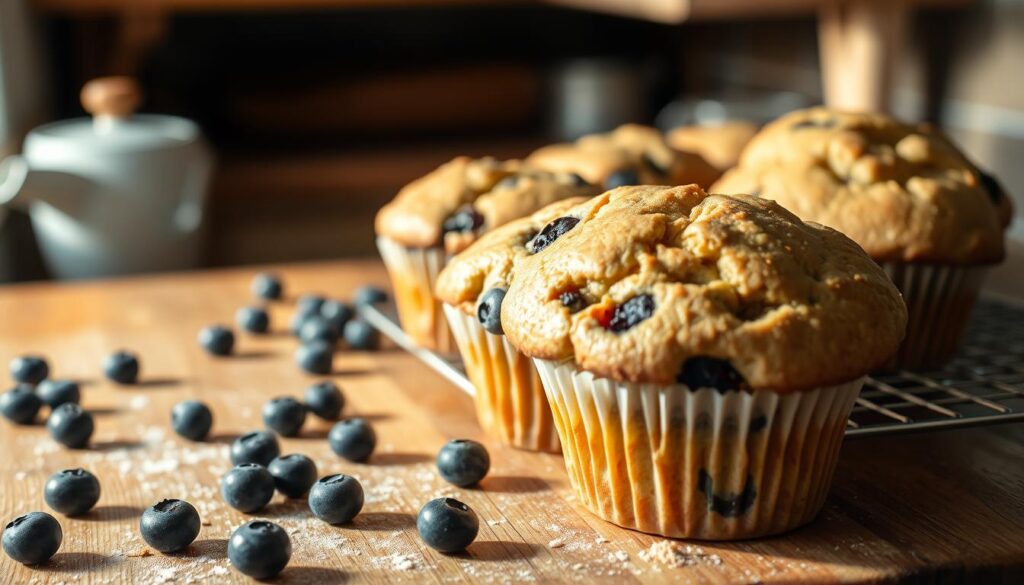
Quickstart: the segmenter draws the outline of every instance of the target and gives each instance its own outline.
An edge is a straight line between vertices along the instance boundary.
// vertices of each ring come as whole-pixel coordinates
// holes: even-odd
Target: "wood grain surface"
[[[504,583],[509,582],[810,583],[882,581],[1024,583],[1024,428],[1017,426],[848,442],[844,447],[834,488],[823,514],[809,526],[780,537],[735,544],[669,541],[616,528],[576,507],[559,457],[519,452],[486,441],[494,459],[491,474],[478,489],[457,489],[438,479],[432,461],[437,449],[450,437],[480,438],[469,399],[409,356],[389,348],[377,353],[340,353],[333,377],[349,398],[345,413],[372,419],[381,442],[369,464],[349,464],[332,455],[324,439],[329,423],[310,418],[300,438],[282,440],[284,452],[303,452],[315,460],[322,474],[344,472],[360,478],[368,497],[363,513],[349,526],[331,527],[312,518],[303,502],[280,498],[258,516],[280,523],[291,535],[295,555],[278,583]],[[0,557],[0,584],[245,583],[224,557],[229,533],[248,518],[224,505],[219,495],[218,477],[229,469],[228,444],[238,434],[261,427],[260,408],[272,396],[298,395],[314,380],[293,365],[294,340],[283,333],[293,302],[272,304],[275,334],[239,337],[235,357],[213,358],[200,351],[195,338],[200,326],[216,322],[231,323],[236,308],[253,302],[248,287],[255,270],[234,270],[68,285],[21,285],[0,289],[0,362],[30,351],[48,356],[54,376],[82,382],[84,406],[96,416],[97,428],[91,448],[73,452],[55,445],[41,424],[21,428],[0,420],[0,518],[5,523],[20,513],[45,509],[41,488],[51,472],[80,465],[98,474],[104,490],[97,509],[81,519],[58,518],[64,530],[64,546],[48,564],[30,569]],[[446,556],[424,547],[415,530],[414,517],[423,502],[451,494],[475,508],[483,525],[478,539],[465,554]],[[163,555],[147,550],[136,528],[142,509],[164,498],[183,498],[196,505],[204,521],[197,541],[183,554]],[[344,297],[362,282],[384,283],[384,272],[376,262],[283,266],[290,299],[304,291]],[[169,427],[170,408],[183,398],[201,398],[216,412],[213,436],[207,443],[191,443],[174,436]],[[139,352],[144,366],[140,385],[114,388],[100,376],[102,358],[119,347]]]

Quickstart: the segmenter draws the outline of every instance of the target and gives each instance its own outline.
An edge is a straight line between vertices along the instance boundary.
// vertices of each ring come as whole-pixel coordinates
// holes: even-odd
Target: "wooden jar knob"
[[[85,84],[82,89],[80,99],[85,110],[96,117],[107,117],[122,118],[131,116],[141,103],[142,97],[141,89],[134,78],[126,76],[113,76],[94,79]]]

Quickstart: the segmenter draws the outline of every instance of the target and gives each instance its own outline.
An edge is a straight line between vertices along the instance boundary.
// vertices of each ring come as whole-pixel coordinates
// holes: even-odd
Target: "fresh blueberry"
[[[458,233],[466,233],[471,232],[481,227],[484,222],[484,216],[470,205],[464,205],[453,214],[444,220],[442,227],[442,233],[446,234],[451,232]]]
[[[76,404],[66,403],[53,410],[47,421],[47,427],[52,438],[58,442],[70,448],[84,448],[88,443],[94,430],[94,424],[93,417]]]
[[[342,524],[350,522],[361,510],[364,504],[364,492],[360,483],[353,477],[340,474],[324,477],[314,484],[310,491],[308,502],[311,511],[318,518],[330,524]]]
[[[306,388],[304,396],[304,401],[306,408],[320,418],[327,420],[337,420],[345,404],[344,396],[335,384],[329,381],[325,381]]]
[[[616,332],[620,332],[630,329],[651,316],[655,309],[655,302],[652,296],[646,294],[642,294],[633,297],[615,308],[610,320],[606,326],[606,329]]]
[[[345,324],[356,315],[351,305],[339,301],[327,300],[321,305],[320,312],[320,316],[328,321],[337,332],[343,331]]]
[[[306,494],[317,480],[318,472],[315,463],[307,456],[300,454],[290,454],[276,458],[269,464],[268,469],[273,478],[277,491],[290,498],[301,498]]]
[[[312,294],[308,294],[300,297],[297,302],[297,311],[301,313],[310,314],[315,314],[319,312],[325,300],[323,296]]]
[[[187,400],[176,404],[171,413],[171,424],[175,432],[180,436],[193,441],[203,441],[210,432],[213,422],[213,415],[209,407],[200,401],[192,400]]]
[[[147,509],[143,514],[140,521],[140,533],[144,540],[153,548],[163,553],[171,553],[183,550],[191,544],[199,534],[201,526],[201,520],[198,512],[190,503],[175,499],[166,499]]]
[[[260,334],[267,333],[270,326],[270,319],[267,311],[260,307],[243,307],[236,312],[236,324],[243,330],[251,333]]]
[[[252,521],[241,526],[232,533],[228,545],[228,557],[232,565],[240,572],[255,579],[269,579],[281,573],[287,565],[291,557],[292,549],[290,540],[287,534],[280,526],[268,521]]]
[[[637,185],[640,181],[636,171],[631,169],[625,169],[616,172],[607,177],[605,181],[605,188],[609,190],[623,186]]]
[[[124,351],[118,351],[107,358],[103,367],[106,376],[111,380],[120,384],[127,385],[136,383],[140,372],[140,364],[138,359],[134,354]]]
[[[310,315],[302,324],[299,330],[299,338],[302,343],[310,343],[316,341],[322,341],[331,345],[335,344],[338,340],[340,333],[328,320],[318,315]]]
[[[250,463],[266,466],[280,454],[280,447],[277,438],[273,433],[264,431],[255,431],[242,436],[235,440],[232,444],[230,451],[231,462],[235,465]]]
[[[490,468],[490,460],[489,453],[483,445],[475,441],[458,439],[449,442],[441,449],[437,457],[437,466],[440,474],[446,481],[460,487],[468,487],[476,484],[485,477]]]
[[[298,365],[305,371],[312,374],[323,375],[330,374],[333,368],[333,347],[329,344],[322,341],[316,341],[299,346],[295,353],[295,359]]]
[[[265,404],[262,410],[263,423],[270,429],[285,437],[292,437],[297,435],[305,422],[306,416],[306,410],[302,403],[290,397],[278,397],[272,399]]]
[[[9,420],[17,424],[26,425],[31,424],[35,419],[43,403],[39,396],[28,386],[19,385],[0,395],[0,413]]]
[[[265,507],[272,499],[275,489],[274,478],[266,468],[256,463],[247,463],[234,467],[221,478],[221,491],[223,499],[233,508],[244,513],[253,513]]]
[[[81,468],[64,470],[51,475],[44,487],[44,498],[48,506],[58,512],[67,516],[77,516],[85,514],[93,508],[100,498],[101,489],[100,484],[95,475]]]
[[[235,340],[233,332],[229,329],[220,325],[214,325],[202,329],[198,336],[199,345],[212,355],[221,356],[229,355],[232,351],[234,346]]]
[[[261,273],[256,276],[252,284],[252,291],[255,296],[262,299],[271,300],[276,300],[282,298],[283,294],[283,286],[280,278],[276,275],[268,273]]]
[[[329,432],[328,439],[330,446],[334,453],[352,462],[365,462],[374,451],[376,444],[376,435],[371,425],[365,420],[361,418],[354,418],[341,421],[335,424]]]
[[[386,291],[378,287],[370,285],[365,285],[356,290],[354,297],[354,302],[356,306],[365,305],[371,305],[386,301],[388,296]]]
[[[454,553],[464,551],[475,539],[479,530],[479,521],[477,515],[466,504],[452,498],[438,498],[427,503],[421,510],[417,519],[417,529],[423,541],[429,546],[441,552],[448,553]]]
[[[478,306],[477,313],[478,319],[485,330],[495,335],[504,335],[500,314],[502,302],[506,294],[506,290],[502,288],[492,288],[484,294]]]
[[[530,253],[535,254],[540,252],[545,249],[566,233],[574,228],[581,221],[577,218],[573,217],[562,217],[552,221],[548,224],[535,236],[526,244],[526,248]]]
[[[296,310],[291,319],[289,327],[289,332],[296,337],[300,334],[302,326],[306,320],[318,315],[318,313],[307,310]]]
[[[55,408],[65,403],[74,403],[76,404],[80,402],[80,390],[78,384],[69,380],[45,380],[36,387],[36,392],[42,401],[52,408]]]
[[[748,386],[742,375],[733,367],[729,361],[706,356],[695,356],[686,360],[680,373],[677,377],[677,382],[686,385],[693,390],[704,388],[712,388],[721,392],[744,389]]]
[[[21,356],[12,360],[9,365],[11,375],[15,382],[22,384],[36,385],[48,377],[49,373],[49,368],[48,364],[44,358],[36,356]]]
[[[344,331],[344,339],[349,348],[356,350],[370,351],[378,348],[380,340],[379,332],[367,322],[361,319],[353,319],[346,324]]]
[[[36,565],[48,561],[60,548],[63,538],[61,526],[53,516],[43,512],[33,512],[17,518],[5,526],[2,538],[2,546],[6,554],[14,560],[26,565]]]

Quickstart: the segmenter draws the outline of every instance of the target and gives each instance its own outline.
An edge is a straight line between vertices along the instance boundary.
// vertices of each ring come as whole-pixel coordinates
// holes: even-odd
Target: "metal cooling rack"
[[[850,416],[846,436],[854,438],[1016,422],[1024,422],[1024,308],[999,300],[989,298],[980,301],[974,311],[965,341],[957,357],[942,369],[929,372],[898,371],[869,377]],[[475,391],[465,374],[460,361],[449,359],[417,346],[400,328],[393,306],[360,306],[360,312],[367,321],[402,348],[420,359],[469,395],[474,395]]]

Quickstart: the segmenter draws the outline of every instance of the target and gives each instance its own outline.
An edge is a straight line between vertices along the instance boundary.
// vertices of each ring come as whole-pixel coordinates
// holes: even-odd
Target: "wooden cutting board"
[[[847,442],[826,509],[812,525],[780,537],[737,543],[676,542],[620,529],[577,508],[559,457],[504,449],[480,436],[470,399],[409,356],[393,349],[374,353],[343,353],[337,358],[335,379],[348,397],[347,413],[372,419],[381,441],[369,465],[347,464],[332,454],[325,441],[328,423],[310,418],[301,438],[283,440],[283,452],[303,452],[315,460],[322,474],[344,472],[359,477],[368,495],[364,511],[350,526],[332,527],[313,519],[302,501],[275,500],[261,515],[281,524],[291,535],[295,554],[280,583],[503,583],[507,582],[798,583],[896,581],[1024,582],[1024,429],[1022,425]],[[42,425],[19,427],[0,421],[0,518],[4,523],[25,512],[47,509],[41,498],[44,481],[54,471],[78,465],[97,473],[104,489],[98,508],[82,519],[59,518],[66,536],[61,550],[47,565],[29,569],[0,557],[0,584],[244,583],[225,558],[228,534],[248,518],[224,505],[219,495],[218,477],[229,468],[228,443],[241,433],[262,427],[260,409],[270,397],[298,394],[314,380],[293,365],[294,340],[284,333],[293,302],[273,304],[274,334],[260,337],[240,336],[235,357],[213,359],[198,348],[195,336],[202,325],[232,322],[236,308],[253,302],[248,287],[255,270],[232,270],[69,285],[22,285],[0,289],[0,363],[28,351],[47,355],[55,376],[81,381],[85,405],[96,416],[97,428],[90,450],[70,451],[53,444]],[[415,530],[415,516],[423,502],[450,494],[473,506],[483,523],[479,538],[464,555],[444,556],[424,547]],[[184,554],[165,556],[148,550],[137,532],[138,517],[145,507],[165,498],[185,498],[197,507],[205,521],[199,538]],[[385,283],[379,264],[350,262],[280,267],[291,299],[303,291],[345,297],[361,282]],[[493,470],[479,489],[457,489],[438,479],[432,461],[441,444],[453,437],[484,439],[492,453]],[[213,408],[216,418],[212,440],[197,444],[178,439],[169,429],[170,407],[184,398],[200,398]],[[115,388],[101,377],[101,359],[119,347],[138,351],[143,361],[142,384],[131,388]]]

